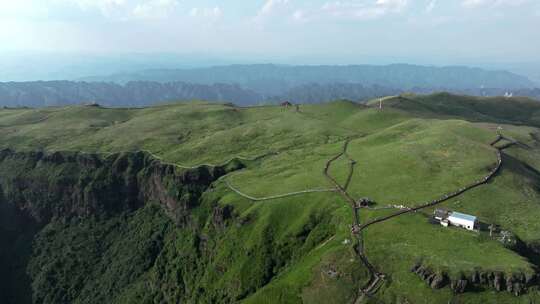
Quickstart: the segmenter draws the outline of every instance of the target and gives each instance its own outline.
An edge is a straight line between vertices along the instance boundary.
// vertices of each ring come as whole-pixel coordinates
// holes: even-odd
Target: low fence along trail
[[[369,261],[364,250],[364,241],[362,235],[364,230],[369,227],[376,224],[381,223],[396,217],[440,204],[461,195],[466,192],[477,187],[488,183],[499,171],[502,166],[502,150],[518,143],[510,139],[506,138],[499,133],[496,139],[489,144],[495,149],[497,160],[495,165],[486,175],[470,184],[455,191],[445,194],[438,198],[428,202],[422,203],[414,207],[409,207],[404,203],[372,208],[368,206],[360,205],[347,190],[351,182],[355,165],[358,163],[348,155],[347,151],[351,138],[345,140],[342,151],[327,161],[323,170],[323,174],[334,187],[331,189],[313,189],[257,198],[243,193],[234,187],[225,178],[225,183],[227,187],[239,195],[253,201],[263,201],[310,193],[323,192],[338,192],[350,206],[352,211],[352,216],[351,234],[357,241],[354,248],[357,255],[360,260],[370,273],[370,278],[366,285],[360,288],[354,303],[357,304],[362,303],[365,297],[371,297],[382,285],[385,276],[376,269]],[[332,164],[344,155],[349,161],[349,171],[345,182],[343,186],[329,173]],[[362,223],[360,220],[360,210],[378,210],[381,209],[400,209],[391,214]],[[496,145],[503,140],[507,140],[509,142],[499,146]]]

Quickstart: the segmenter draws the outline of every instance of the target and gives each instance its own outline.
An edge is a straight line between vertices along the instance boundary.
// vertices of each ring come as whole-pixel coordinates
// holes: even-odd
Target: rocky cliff
[[[54,218],[65,218],[104,215],[112,215],[141,208],[145,203],[152,202],[162,205],[175,221],[180,225],[185,224],[188,219],[187,215],[190,209],[195,207],[200,196],[212,182],[229,171],[239,168],[241,163],[231,163],[225,167],[210,167],[204,166],[193,169],[181,169],[173,165],[163,164],[144,152],[116,154],[103,158],[93,154],[59,152],[48,154],[42,152],[18,153],[3,149],[0,153],[0,198],[6,207],[23,214],[40,226],[46,225]]]
[[[116,247],[120,240],[133,234],[132,238],[124,247],[134,249],[133,258],[144,260],[147,268],[164,246],[162,235],[155,239],[155,234],[174,223],[176,227],[187,229],[194,226],[190,212],[199,206],[201,194],[219,177],[243,165],[234,161],[222,167],[201,167],[194,169],[182,169],[157,161],[144,152],[116,154],[106,157],[90,154],[60,152],[49,154],[38,152],[19,153],[8,150],[1,150],[0,156],[0,270],[3,275],[0,281],[0,303],[71,303],[80,292],[76,285],[66,289],[71,284],[63,280],[75,280],[75,284],[82,284],[92,278],[84,269],[90,269],[89,262],[101,263],[106,248],[101,248],[104,243]],[[155,222],[155,226],[145,229],[138,227],[131,232],[125,231],[136,217],[141,217],[141,225]],[[231,211],[217,208],[212,219],[223,226],[223,218]],[[83,238],[75,248],[71,248],[74,236]],[[60,272],[65,272],[76,265],[72,275],[65,277]],[[103,232],[102,227],[85,227],[90,224],[104,226],[113,225]],[[130,256],[129,252],[117,254],[119,258]],[[70,261],[75,253],[82,255],[74,261]],[[159,215],[164,212],[172,221]],[[66,269],[64,263],[75,263]],[[122,233],[115,234],[114,229],[121,229]],[[135,250],[142,246],[146,248],[141,252]],[[66,255],[62,250],[68,250],[73,253]],[[119,239],[107,241],[113,235]],[[146,231],[145,235],[138,236],[142,231]],[[144,246],[148,239],[154,240]]]
[[[267,211],[263,217],[256,211],[241,214],[230,205],[219,202],[224,193],[216,179],[245,165],[236,159],[222,166],[185,169],[163,163],[142,152],[114,154],[107,157],[91,154],[60,152],[49,154],[41,152],[16,152],[3,149],[0,153],[0,274],[0,303],[204,303],[235,303],[252,295],[321,242],[334,233],[329,214],[321,210],[313,210],[313,214],[305,218],[305,223],[283,235],[272,233],[277,222],[264,220],[269,214],[276,215]]]
[[[462,273],[456,276],[452,276],[444,271],[435,271],[430,267],[419,262],[410,269],[415,273],[433,289],[439,289],[445,287],[450,287],[456,293],[461,293],[476,289],[492,289],[499,292],[506,291],[518,296],[526,292],[529,287],[538,284],[538,275],[527,273],[514,273],[510,274],[498,271],[494,271],[478,269],[468,274]]]

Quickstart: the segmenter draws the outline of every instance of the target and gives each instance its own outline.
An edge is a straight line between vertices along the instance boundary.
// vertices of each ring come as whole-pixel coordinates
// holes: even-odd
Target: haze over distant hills
[[[210,100],[220,102],[233,100],[239,104],[247,104],[260,101],[260,96],[254,92],[243,89],[236,85],[223,84],[203,85],[178,82],[172,83],[162,83],[143,81],[136,81],[121,85],[113,83],[98,82],[48,81],[38,81],[34,82],[22,82],[0,83],[0,105],[11,107],[24,106],[37,107],[89,103],[97,103],[109,106],[144,106],[166,101],[181,100]]]
[[[252,105],[277,102],[286,99],[298,103],[316,103],[339,99],[361,101],[381,96],[394,95],[405,92],[428,93],[440,91],[482,96],[492,96],[503,95],[509,92],[516,95],[540,98],[540,89],[535,89],[533,82],[526,77],[505,71],[491,71],[479,68],[461,67],[440,67],[397,64],[383,66],[367,65],[329,66],[297,66],[261,64],[257,65],[235,65],[185,69],[155,69],[136,72],[83,78],[78,81],[58,81],[10,82],[0,83],[0,106],[30,106],[35,107],[95,102],[108,106],[145,106],[161,102],[177,100],[210,100],[220,102],[230,102],[240,105]]]
[[[331,83],[359,83],[365,85],[379,85],[407,90],[416,87],[445,87],[451,89],[478,88],[482,87],[514,89],[518,88],[533,87],[534,83],[526,77],[504,71],[491,71],[475,68],[457,66],[451,67],[438,67],[403,64],[381,65],[344,65],[298,66],[263,64],[256,65],[234,65],[189,69],[162,69],[146,70],[134,73],[118,74],[107,76],[89,77],[81,79],[87,81],[107,81],[121,83],[137,80],[164,82],[179,81],[202,84],[225,83],[235,83],[265,95],[275,95],[297,86],[310,83],[326,84]]]

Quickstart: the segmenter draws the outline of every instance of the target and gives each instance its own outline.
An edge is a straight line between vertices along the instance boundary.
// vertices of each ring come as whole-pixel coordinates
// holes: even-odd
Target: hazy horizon
[[[312,1],[296,0],[267,0],[230,3],[214,0],[195,1],[185,0],[0,0],[0,51],[19,52],[23,51],[113,54],[142,53],[204,54],[212,56],[240,57],[244,56],[272,61],[282,58],[312,57],[330,61],[358,63],[358,58],[385,58],[393,62],[410,62],[429,61],[435,64],[452,64],[472,62],[537,62],[540,49],[540,2],[532,0],[461,0],[451,1],[423,0],[355,0],[343,1],[321,0]]]
[[[238,2],[177,0],[0,0],[0,80],[67,79],[96,75],[126,72],[149,68],[180,68],[235,64],[269,63],[315,65],[371,64],[380,65],[398,63],[441,66],[460,65],[515,72],[540,82],[540,68],[540,2],[532,0],[463,0],[449,1],[425,0],[353,0],[343,1],[267,0]]]
[[[321,58],[310,58],[309,56],[294,58],[235,56],[222,56],[202,54],[146,53],[128,53],[106,54],[70,52],[27,52],[0,52],[0,81],[70,80],[76,80],[80,78],[136,72],[149,69],[183,69],[235,65],[270,64],[295,66],[302,65],[312,66],[317,65],[372,65],[379,66],[399,64],[440,67],[455,66],[471,67],[494,71],[500,70],[507,71],[524,76],[540,84],[540,62],[470,62],[466,61],[453,63],[433,62],[426,60],[415,60],[383,58],[359,58],[355,61],[343,61]]]

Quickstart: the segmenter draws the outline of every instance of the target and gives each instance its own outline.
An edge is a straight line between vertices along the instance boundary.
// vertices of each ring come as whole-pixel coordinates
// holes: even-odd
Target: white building
[[[457,212],[451,212],[447,219],[447,220],[449,224],[454,226],[461,227],[468,230],[474,230],[475,227],[477,223],[477,217]]]

